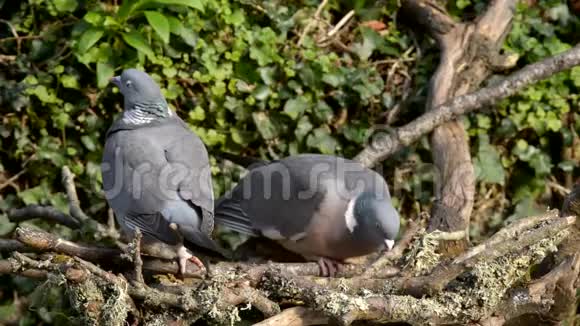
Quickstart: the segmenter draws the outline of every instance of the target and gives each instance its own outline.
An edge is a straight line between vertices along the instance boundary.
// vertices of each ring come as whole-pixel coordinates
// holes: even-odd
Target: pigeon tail
[[[240,203],[233,199],[226,199],[224,200],[220,200],[216,207],[214,218],[215,223],[222,226],[237,232],[251,236],[257,237],[259,235],[253,227],[250,220],[240,207]]]

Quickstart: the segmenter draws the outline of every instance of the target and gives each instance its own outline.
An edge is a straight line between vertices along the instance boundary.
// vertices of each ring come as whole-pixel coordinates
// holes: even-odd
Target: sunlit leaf
[[[298,117],[300,115],[306,110],[309,105],[309,103],[305,97],[301,96],[300,97],[289,99],[284,106],[284,112],[290,117],[295,121]]]
[[[99,88],[103,88],[107,86],[109,83],[110,78],[113,77],[114,73],[114,68],[111,64],[107,63],[103,63],[99,62],[98,64],[97,62],[97,83]]]
[[[83,53],[90,49],[94,44],[100,40],[104,33],[104,30],[99,28],[89,28],[82,34],[79,41],[77,45],[78,51],[79,53]]]
[[[159,36],[164,43],[168,43],[170,35],[170,26],[167,18],[162,14],[158,12],[154,11],[145,11],[144,13],[148,22]]]
[[[138,51],[146,55],[146,56],[153,57],[154,53],[148,43],[146,39],[139,33],[134,31],[127,33],[123,33],[122,36],[126,43],[134,48]]]

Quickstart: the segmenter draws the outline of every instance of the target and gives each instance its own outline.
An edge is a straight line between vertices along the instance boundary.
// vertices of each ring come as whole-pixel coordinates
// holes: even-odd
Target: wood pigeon
[[[108,203],[114,211],[117,221],[125,232],[131,235],[137,226],[141,230],[146,241],[157,240],[176,247],[180,270],[183,275],[188,259],[203,269],[203,263],[189,250],[198,250],[203,248],[225,255],[225,251],[212,240],[211,235],[214,226],[213,209],[214,201],[209,160],[207,150],[198,136],[170,109],[158,86],[147,73],[134,69],[129,69],[110,80],[120,89],[124,97],[124,109],[122,115],[115,121],[107,132],[102,164],[103,185]]]
[[[392,204],[387,184],[379,174],[352,160],[327,155],[309,154],[302,154],[270,162],[252,162],[247,175],[241,179],[237,185],[216,202],[215,213],[215,223],[240,233],[252,236],[262,236],[276,241],[289,250],[297,253],[309,260],[318,261],[323,276],[334,275],[338,263],[347,261],[347,259],[366,255],[384,248],[392,249],[400,226],[400,217]]]

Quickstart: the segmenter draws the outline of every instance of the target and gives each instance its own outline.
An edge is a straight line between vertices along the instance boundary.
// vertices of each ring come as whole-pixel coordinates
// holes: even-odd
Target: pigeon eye
[[[132,86],[132,82],[130,80],[126,82],[126,87],[128,87],[128,88]]]
[[[375,225],[377,229],[380,229],[381,228],[379,223],[376,223]]]

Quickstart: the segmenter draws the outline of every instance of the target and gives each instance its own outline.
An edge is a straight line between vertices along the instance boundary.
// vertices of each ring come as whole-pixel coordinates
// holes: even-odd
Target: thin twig
[[[143,285],[145,284],[142,271],[143,266],[143,262],[141,256],[141,246],[142,234],[139,228],[136,227],[134,232],[133,247],[134,251],[133,255],[133,259],[135,278],[137,283]]]
[[[25,167],[24,169],[23,169],[8,179],[4,182],[0,184],[0,191],[7,186],[11,184],[15,181],[27,171]]]
[[[309,20],[309,21],[305,27],[303,32],[300,37],[299,42],[298,40],[297,45],[299,48],[302,44],[306,36],[310,31],[316,22],[318,22],[321,12],[328,2],[328,0],[323,0],[318,7],[315,13],[313,18]]]
[[[355,12],[354,10],[351,10],[327,33],[326,37],[329,38],[330,38],[336,34],[350,19],[354,16]]]
[[[553,177],[552,176],[552,180],[547,181],[547,185],[551,188],[558,192],[560,195],[565,196],[569,194],[570,193],[570,189],[568,189],[565,187],[559,184],[555,181]]]
[[[14,26],[9,21],[2,19],[0,19],[0,22],[2,22],[8,25],[10,29],[13,36],[12,40],[16,40],[17,44],[17,54],[20,55],[21,51],[21,38],[18,34]]]

